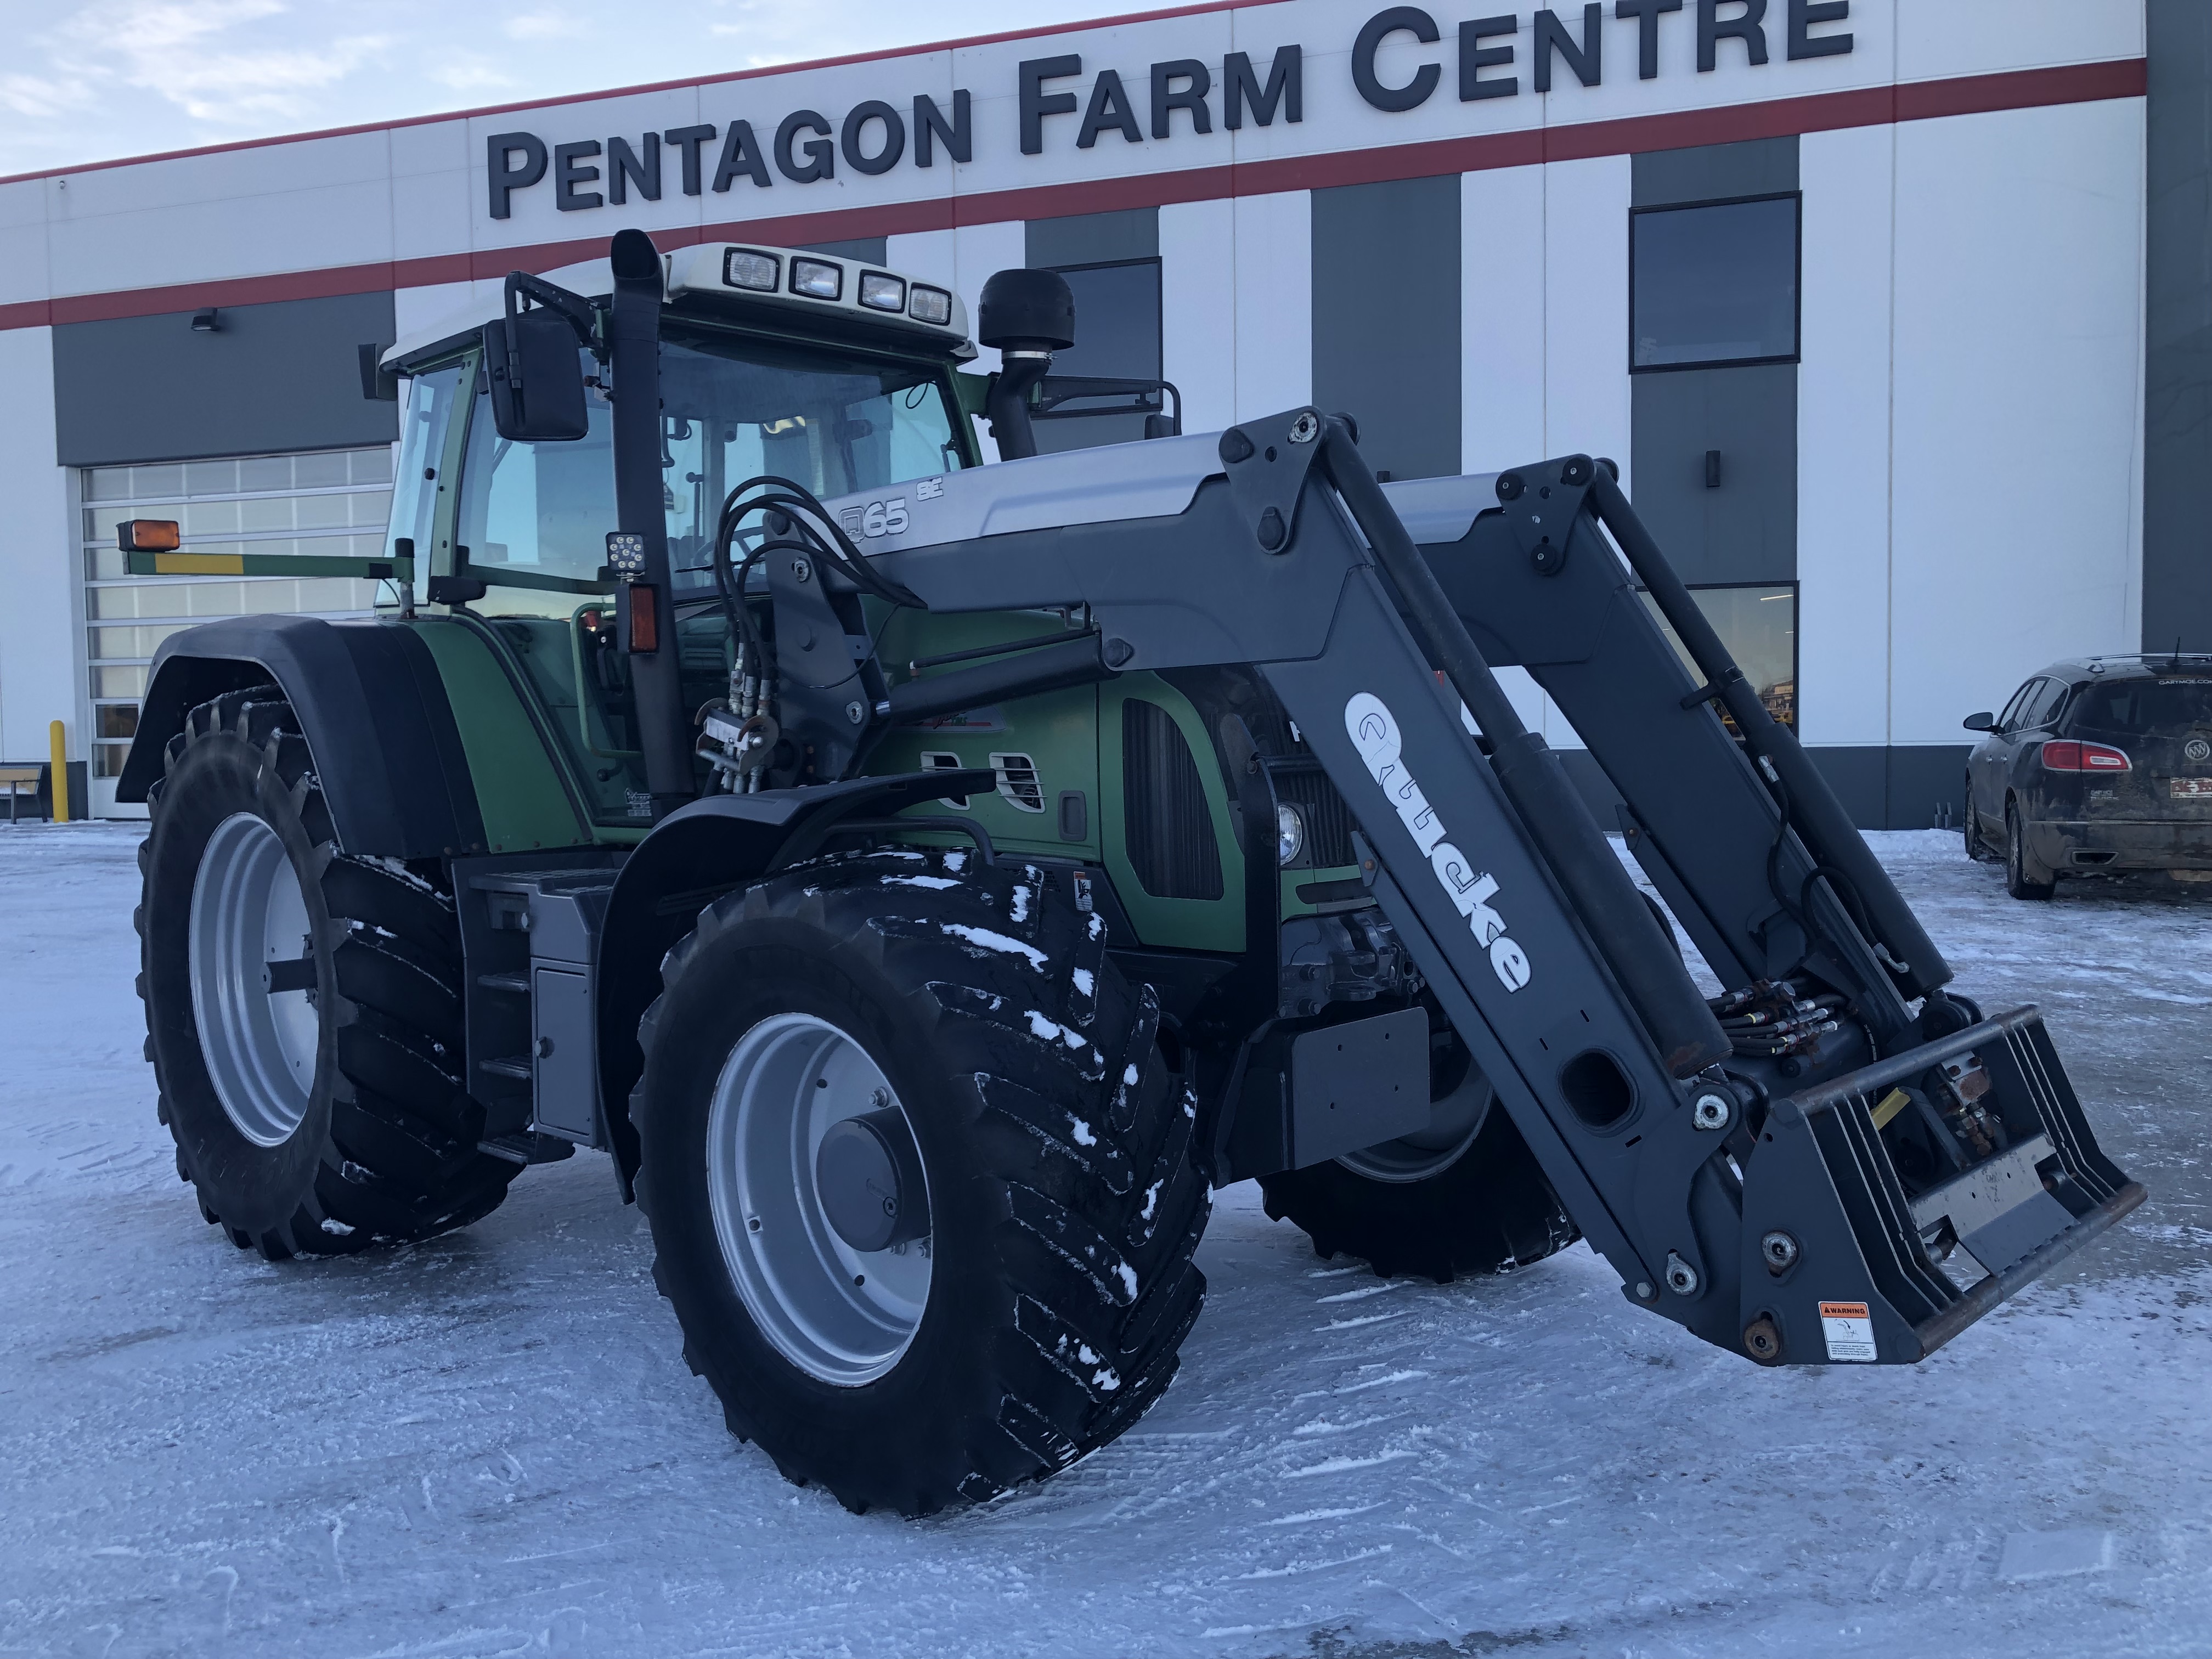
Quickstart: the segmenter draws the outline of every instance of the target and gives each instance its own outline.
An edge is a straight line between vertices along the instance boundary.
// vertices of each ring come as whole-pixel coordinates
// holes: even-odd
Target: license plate
[[[2212,777],[2176,777],[2170,779],[2170,797],[2176,799],[2212,799]]]

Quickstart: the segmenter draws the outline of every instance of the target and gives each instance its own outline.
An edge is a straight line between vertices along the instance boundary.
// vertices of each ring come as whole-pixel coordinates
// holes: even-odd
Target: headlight
[[[795,294],[835,301],[842,297],[842,268],[836,264],[805,258],[794,258],[791,264],[790,290]]]
[[[1288,803],[1278,803],[1278,817],[1279,865],[1289,866],[1302,852],[1305,836],[1305,827],[1302,815],[1297,807]]]
[[[932,325],[943,326],[949,325],[951,313],[951,296],[945,290],[917,284],[912,289],[908,313],[916,319]]]
[[[745,289],[773,292],[778,285],[779,263],[773,256],[738,249],[730,249],[725,255],[724,280],[726,286]]]
[[[907,304],[906,285],[901,278],[883,273],[865,270],[860,277],[859,302],[865,307],[896,313],[905,311]]]

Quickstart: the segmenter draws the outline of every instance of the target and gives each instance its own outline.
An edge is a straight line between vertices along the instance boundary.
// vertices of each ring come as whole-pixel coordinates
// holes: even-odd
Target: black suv
[[[2176,880],[2212,883],[2212,655],[2174,654],[2109,657],[2055,664],[2025,683],[2000,714],[1975,713],[1963,725],[1986,734],[1968,757],[1963,836],[1970,857],[2005,860],[2007,891],[2018,899],[2049,899],[2058,877],[2162,870]]]

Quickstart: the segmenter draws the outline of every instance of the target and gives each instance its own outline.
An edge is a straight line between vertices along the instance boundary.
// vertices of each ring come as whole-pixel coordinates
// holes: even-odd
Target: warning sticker
[[[1878,1358],[1869,1310],[1866,1303],[1823,1302],[1819,1304],[1827,1357],[1831,1362],[1875,1362]]]

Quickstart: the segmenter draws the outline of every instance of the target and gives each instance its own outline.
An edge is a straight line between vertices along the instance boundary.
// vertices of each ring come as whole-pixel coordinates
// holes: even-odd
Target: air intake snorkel
[[[1030,393],[1050,370],[1053,352],[1071,348],[1074,339],[1074,306],[1071,290],[1060,274],[1048,270],[1012,269],[998,271],[987,281],[980,298],[978,340],[1001,353],[1002,368],[992,377],[985,409],[1002,460],[1032,457],[1038,452],[1028,406]]]

